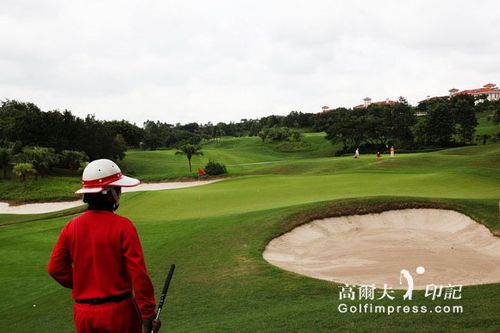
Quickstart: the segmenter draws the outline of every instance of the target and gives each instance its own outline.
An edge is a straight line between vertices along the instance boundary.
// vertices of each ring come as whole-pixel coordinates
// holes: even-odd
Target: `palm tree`
[[[176,155],[183,154],[181,155],[186,155],[187,159],[188,159],[189,167],[190,172],[192,172],[192,166],[191,162],[192,156],[197,155],[204,155],[201,151],[201,147],[197,145],[187,144],[180,146],[178,152],[177,150]]]

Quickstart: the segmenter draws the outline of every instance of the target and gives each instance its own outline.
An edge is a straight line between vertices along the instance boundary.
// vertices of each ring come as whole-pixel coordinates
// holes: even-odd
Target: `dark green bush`
[[[226,166],[224,164],[212,161],[210,161],[205,165],[204,170],[207,175],[217,175],[226,174],[227,172]]]

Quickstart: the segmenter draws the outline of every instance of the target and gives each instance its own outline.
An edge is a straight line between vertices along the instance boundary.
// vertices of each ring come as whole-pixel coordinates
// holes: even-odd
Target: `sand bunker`
[[[83,205],[82,200],[74,200],[76,201],[57,202],[35,203],[12,206],[4,202],[0,202],[0,214],[39,214],[53,212],[76,207]],[[142,183],[136,187],[122,188],[123,193],[129,192],[148,191],[169,190],[199,186],[214,183],[223,179],[215,179],[217,180],[201,181],[177,182],[147,183]]]
[[[319,279],[358,285],[368,285],[375,284],[378,289],[386,283],[394,289],[406,289],[406,279],[400,285],[400,273],[404,268],[411,274],[415,284],[415,289],[425,289],[426,284],[447,285],[468,285],[500,282],[500,238],[493,236],[486,227],[474,221],[469,217],[454,211],[431,209],[406,209],[408,210],[390,211],[379,214],[360,215],[330,218],[315,221],[299,227],[271,241],[266,248],[263,255],[268,262],[283,269]],[[418,274],[416,268],[421,266],[425,268],[424,274]]]

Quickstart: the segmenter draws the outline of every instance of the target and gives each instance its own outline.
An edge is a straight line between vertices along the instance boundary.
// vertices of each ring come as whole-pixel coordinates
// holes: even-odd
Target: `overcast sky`
[[[445,95],[452,86],[461,89],[479,87],[488,82],[500,83],[500,8],[497,1],[386,1],[293,1],[242,1],[236,0],[212,1],[106,1],[0,0],[0,98],[34,102],[44,110],[68,108],[81,117],[93,112],[99,119],[126,119],[139,125],[148,119],[165,121],[170,123],[234,121],[274,114],[286,114],[292,110],[317,113],[323,105],[352,107],[368,96],[374,100],[395,99],[402,94],[413,104],[429,95]]]

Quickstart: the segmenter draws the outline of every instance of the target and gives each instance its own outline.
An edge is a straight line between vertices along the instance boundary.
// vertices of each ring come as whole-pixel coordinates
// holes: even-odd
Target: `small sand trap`
[[[427,284],[446,285],[473,285],[500,282],[500,238],[493,236],[487,228],[468,217],[455,211],[432,209],[406,209],[408,210],[390,211],[379,214],[360,215],[330,218],[315,221],[299,227],[271,241],[266,248],[263,255],[265,260],[283,269],[319,279],[357,285],[372,285],[381,288],[386,283],[394,289],[406,289],[406,280],[400,285],[400,271],[405,268],[413,277],[416,289],[424,289]],[[420,266],[425,268],[425,274],[417,274],[415,269]]]
[[[74,200],[76,201],[54,202],[34,203],[18,205],[14,205],[12,206],[4,202],[0,202],[0,214],[39,214],[53,212],[77,207],[83,205],[82,200]],[[128,188],[121,188],[124,193],[130,192],[147,191],[169,190],[199,186],[214,183],[223,179],[215,179],[217,180],[200,181],[178,182],[147,183],[142,183],[137,186]]]

